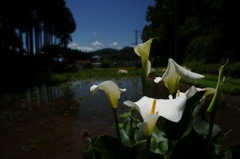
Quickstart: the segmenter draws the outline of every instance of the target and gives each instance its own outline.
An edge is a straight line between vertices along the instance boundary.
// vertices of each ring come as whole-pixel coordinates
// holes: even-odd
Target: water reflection
[[[89,113],[92,118],[97,116],[102,117],[108,118],[112,118],[112,115],[108,115],[112,113],[110,108],[109,107],[108,99],[103,91],[97,91],[94,95],[90,93],[89,88],[94,84],[98,84],[105,80],[95,80],[91,79],[89,80],[82,80],[76,81],[71,84],[71,89],[74,93],[74,97],[73,98],[78,102],[80,106],[79,113],[78,115],[83,119],[89,118]],[[127,90],[128,91],[122,93],[119,102],[119,111],[123,111],[125,107],[123,105],[123,101],[131,99],[132,100],[137,100],[141,95],[141,85],[140,78],[125,78],[121,79],[110,79],[113,81],[121,88],[126,88]]]
[[[24,117],[22,115],[23,113],[28,112],[47,110],[48,111],[53,110],[54,106],[54,103],[64,96],[63,92],[60,86],[53,86],[41,85],[41,86],[30,88],[23,92],[15,93],[9,93],[1,95],[0,96],[0,117],[1,119],[18,120],[23,120]]]
[[[38,111],[53,111],[65,115],[69,115],[73,112],[78,115],[81,120],[90,120],[90,118],[101,117],[108,118],[112,118],[111,111],[109,107],[108,99],[103,91],[97,91],[94,95],[90,93],[89,88],[94,84],[99,84],[106,79],[97,80],[91,79],[86,80],[79,80],[72,82],[62,84],[58,85],[43,85],[35,87],[28,89],[24,92],[16,93],[8,93],[0,96],[0,119],[13,119],[18,118],[18,121],[22,119],[21,113],[25,112]],[[140,78],[132,78],[110,79],[117,83],[119,87],[128,89],[127,91],[121,94],[121,98],[119,101],[119,111],[124,111],[123,101],[127,100],[131,100],[136,101],[141,95],[141,82]]]
[[[49,86],[43,85],[39,87],[35,87],[28,89],[25,93],[26,95],[26,99],[27,103],[36,103],[38,107],[40,107],[44,106],[49,107],[49,104],[55,101],[61,97],[63,96],[63,92],[60,86]]]

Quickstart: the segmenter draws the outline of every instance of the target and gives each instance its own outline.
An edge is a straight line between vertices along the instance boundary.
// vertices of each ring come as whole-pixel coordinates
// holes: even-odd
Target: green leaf
[[[84,159],[119,159],[124,158],[128,156],[131,156],[131,154],[128,147],[126,147],[120,142],[115,138],[107,135],[101,135],[103,136],[98,136],[94,137],[90,144],[88,145],[87,146],[84,153]]]
[[[155,153],[163,155],[167,153],[169,148],[169,143],[167,137],[166,139],[166,135],[164,131],[162,131],[156,127],[152,135],[152,139],[151,150]]]
[[[120,134],[122,143],[126,146],[129,147],[131,147],[131,144],[130,139],[128,135],[125,130],[121,129],[120,130]]]
[[[145,137],[143,133],[142,123],[138,123],[134,128],[134,139],[136,143],[141,142],[143,140],[145,140]]]
[[[143,159],[143,157],[144,155],[145,157],[144,152],[146,148],[146,140],[141,140],[143,141],[138,142],[134,145],[133,146],[131,149],[131,154],[132,152],[133,156],[135,156],[135,158],[131,158],[134,159],[136,158],[137,159]]]
[[[233,159],[231,158],[236,159],[234,158],[233,158],[231,149],[223,150],[222,146],[218,144],[213,144],[215,149],[215,155],[217,159]]]
[[[196,132],[201,136],[206,139],[207,137],[210,124],[205,118],[204,111],[205,113],[204,106],[204,100],[200,100],[202,101],[195,107],[193,114],[193,126]],[[213,138],[217,136],[220,132],[221,130],[219,126],[215,124],[213,125],[212,138]]]
[[[123,125],[123,128],[125,132],[128,136],[131,136],[132,134],[132,128],[131,124],[132,126],[131,119],[132,121],[131,117],[128,117],[125,121]]]
[[[240,143],[239,143],[236,145],[231,147],[232,153],[232,157],[233,159],[237,159],[240,158]]]

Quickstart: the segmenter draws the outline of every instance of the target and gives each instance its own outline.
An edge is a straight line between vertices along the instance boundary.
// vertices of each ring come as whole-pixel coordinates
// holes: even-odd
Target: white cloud
[[[92,32],[92,35],[95,36],[98,34],[96,32]]]
[[[114,47],[118,46],[118,42],[114,41],[115,42],[111,42],[109,45],[110,47]]]
[[[94,51],[95,49],[92,47],[85,46],[81,46],[78,44],[74,42],[72,42],[68,44],[68,46],[70,49],[77,50],[81,51],[86,52]]]
[[[122,46],[119,46],[119,43],[115,41],[114,41],[110,43],[109,42],[109,46],[112,48],[118,49],[118,50],[122,49]]]
[[[96,40],[96,41],[93,42],[92,45],[97,48],[100,48],[102,45],[102,43]]]
[[[86,52],[96,51],[97,50],[105,47],[100,41],[96,40],[94,41],[88,46],[89,45],[82,46],[75,42],[72,42],[68,44],[68,46],[70,49],[77,50],[81,51]],[[119,47],[119,43],[115,41],[114,41],[110,43],[109,42],[109,47],[114,48],[119,50],[123,48],[120,45]]]
[[[82,47],[78,47],[78,50],[80,50],[84,52],[90,52],[95,50],[95,49],[91,47],[84,46]]]
[[[74,42],[72,42],[68,44],[68,47],[72,49],[76,49],[80,46],[76,43]]]

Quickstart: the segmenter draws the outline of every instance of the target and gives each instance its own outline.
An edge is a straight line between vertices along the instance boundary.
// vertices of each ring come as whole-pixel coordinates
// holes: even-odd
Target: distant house
[[[91,60],[89,59],[84,59],[80,60],[76,60],[75,63],[76,69],[79,69],[77,70],[85,68],[90,67],[91,63]]]
[[[96,68],[101,67],[102,63],[102,56],[98,55],[94,55],[93,57],[92,55],[91,62],[91,66],[94,68],[98,67]]]
[[[91,59],[86,59],[76,60],[75,63],[76,69],[80,70],[78,69],[91,68],[97,68],[101,67],[102,63],[102,56],[97,55],[93,55]]]

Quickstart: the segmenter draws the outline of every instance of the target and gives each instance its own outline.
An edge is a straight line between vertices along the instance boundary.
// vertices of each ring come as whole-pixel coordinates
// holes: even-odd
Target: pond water
[[[66,116],[70,115],[71,113],[75,113],[84,120],[89,120],[87,118],[98,117],[112,118],[111,111],[106,94],[102,91],[97,91],[94,95],[90,91],[90,87],[94,84],[99,84],[106,79],[97,80],[91,79],[86,80],[78,80],[57,85],[50,85],[52,86],[43,85],[27,89],[26,91],[17,93],[8,93],[0,96],[0,119],[14,119],[23,120],[24,117],[20,114],[27,111],[28,112],[38,109],[42,109],[56,112],[61,113]],[[126,100],[131,100],[136,101],[141,95],[141,78],[132,78],[110,79],[113,81],[121,88],[126,88],[127,91],[121,94],[121,97],[119,101],[119,108],[120,110],[124,109],[123,102]]]
[[[46,158],[81,158],[86,142],[81,136],[82,130],[87,130],[92,137],[102,134],[116,135],[115,130],[113,127],[113,115],[110,108],[106,94],[102,91],[97,91],[94,95],[90,91],[90,87],[94,84],[98,84],[108,79],[89,79],[87,80],[77,80],[72,82],[68,82],[57,85],[43,85],[30,88],[22,92],[12,93],[8,93],[0,95],[0,143],[0,158],[8,159],[17,158]],[[141,79],[134,77],[132,78],[122,78],[110,79],[113,81],[121,88],[125,88],[128,90],[122,93],[119,102],[119,106],[117,110],[119,114],[129,109],[122,104],[126,100],[138,100],[141,95]]]
[[[30,88],[22,92],[14,93],[8,93],[0,95],[0,143],[0,158],[8,159],[13,158],[65,158],[79,158],[84,149],[84,140],[80,137],[81,130],[85,129],[89,130],[92,136],[108,133],[115,134],[115,129],[109,130],[113,123],[113,116],[106,95],[103,91],[98,91],[94,94],[90,93],[90,88],[93,84],[97,84],[109,79],[89,79],[87,80],[78,80],[57,85],[44,85]],[[239,100],[240,96],[234,96],[224,95],[225,99],[224,106],[219,109],[216,118],[216,123],[221,126],[224,139],[228,145],[234,145],[240,142],[240,109]],[[111,79],[121,88],[125,88],[128,90],[122,93],[119,101],[118,114],[130,109],[122,104],[127,100],[137,101],[142,95],[141,77],[133,77],[131,78],[121,78]]]

